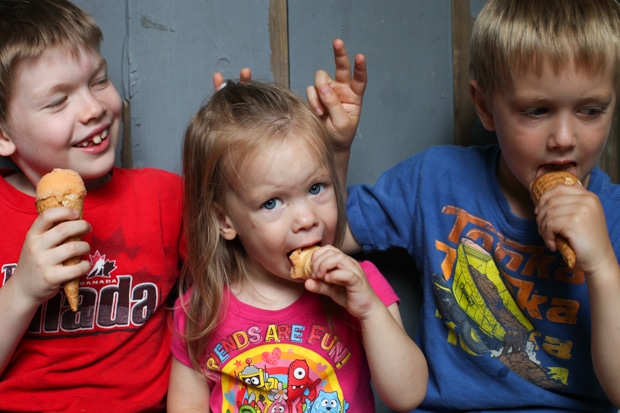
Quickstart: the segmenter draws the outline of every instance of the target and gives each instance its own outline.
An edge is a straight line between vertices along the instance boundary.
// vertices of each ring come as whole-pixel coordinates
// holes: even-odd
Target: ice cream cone
[[[580,182],[576,176],[568,172],[562,171],[552,171],[538,177],[530,186],[530,193],[534,204],[538,204],[540,197],[547,191],[561,184],[566,185],[580,184]],[[571,268],[575,267],[576,255],[574,251],[570,246],[566,238],[558,234],[556,237],[556,245],[566,263]]]
[[[311,278],[312,274],[311,260],[313,253],[320,247],[316,246],[311,247],[302,249],[299,248],[292,252],[289,257],[293,265],[290,274],[291,278],[296,279],[307,279]]]
[[[42,213],[46,209],[63,206],[73,209],[79,213],[79,218],[82,218],[84,198],[86,194],[84,184],[80,176],[76,172],[69,170],[54,169],[52,172],[43,176],[37,187],[37,199],[35,203],[38,213]],[[79,279],[75,279],[65,283],[63,286],[64,291],[72,311],[76,312],[78,309],[79,287]],[[81,261],[81,257],[71,257],[63,262],[63,265],[67,266],[77,264]],[[69,237],[65,242],[80,240],[80,237]]]

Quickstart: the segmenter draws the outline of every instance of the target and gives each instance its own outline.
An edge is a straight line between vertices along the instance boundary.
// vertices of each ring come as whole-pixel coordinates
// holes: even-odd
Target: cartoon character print
[[[278,398],[273,402],[269,408],[268,407],[267,413],[289,413],[291,412],[290,403],[289,403],[283,398]]]
[[[289,344],[285,347],[270,345],[258,346],[241,353],[236,357],[229,359],[227,364],[221,366],[218,374],[213,376],[213,380],[221,382],[222,397],[222,412],[265,413],[307,413],[308,406],[315,402],[320,390],[325,394],[334,394],[340,400],[344,400],[344,393],[335,370],[329,361],[312,350],[303,347]]]
[[[277,386],[278,380],[269,376],[267,371],[252,364],[252,359],[248,358],[246,361],[247,365],[238,375],[239,380],[246,384],[248,387],[252,387],[260,390],[264,390],[268,391]]]
[[[491,255],[471,239],[463,238],[457,249],[457,260],[451,287],[442,274],[433,276],[437,306],[442,318],[459,341],[461,348],[471,354],[477,355],[490,354],[525,379],[542,387],[559,389],[565,386],[567,373],[558,368],[545,368],[536,357],[536,344],[531,337],[536,333],[531,323],[523,313],[508,290]]]
[[[248,398],[244,398],[242,401],[238,403],[238,413],[260,413],[264,412],[265,404],[260,401],[256,400],[256,394],[250,394]],[[230,410],[227,410],[227,413],[231,413]]]
[[[306,361],[297,359],[290,364],[288,371],[288,399],[296,409],[297,413],[303,413],[303,407],[306,400],[313,400],[316,395],[316,387],[320,384],[321,380],[317,379],[313,381],[310,377],[310,370]]]
[[[350,405],[345,401],[341,403],[337,392],[325,392],[321,390],[318,395],[318,396],[313,402],[309,400],[306,401],[307,408],[306,409],[306,413],[346,413]]]

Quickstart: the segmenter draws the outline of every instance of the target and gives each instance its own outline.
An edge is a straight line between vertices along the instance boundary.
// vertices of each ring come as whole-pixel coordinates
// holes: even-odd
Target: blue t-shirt
[[[355,186],[349,188],[347,211],[353,234],[366,251],[402,247],[412,256],[422,276],[423,298],[417,341],[427,357],[430,373],[427,395],[419,411],[531,411],[616,412],[596,380],[590,353],[591,324],[587,285],[583,273],[570,271],[559,254],[548,250],[538,232],[535,220],[524,220],[514,215],[500,190],[495,174],[499,152],[498,145],[482,147],[439,146],[417,154],[385,172],[374,186]],[[593,169],[588,189],[598,195],[603,206],[616,256],[620,256],[620,186],[612,184],[608,176],[599,169]]]

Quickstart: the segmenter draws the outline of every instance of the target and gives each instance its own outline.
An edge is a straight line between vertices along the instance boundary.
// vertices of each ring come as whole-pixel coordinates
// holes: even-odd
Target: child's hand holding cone
[[[530,194],[535,205],[537,205],[540,198],[545,192],[560,184],[569,185],[580,183],[577,177],[568,172],[562,171],[552,171],[538,177],[530,186]],[[566,263],[570,268],[574,267],[576,259],[575,253],[568,243],[568,241],[561,235],[557,235],[556,240],[557,247],[564,259]]]
[[[36,207],[39,214],[47,209],[55,207],[64,206],[72,209],[78,211],[80,220],[82,216],[84,198],[86,194],[86,190],[83,181],[78,173],[74,171],[66,169],[54,169],[53,171],[43,176],[39,182],[36,189]],[[79,278],[65,283],[63,287],[71,308],[75,312],[78,308]],[[73,257],[66,260],[62,265],[74,265],[80,262],[80,257]],[[72,241],[79,240],[79,237],[66,239]]]

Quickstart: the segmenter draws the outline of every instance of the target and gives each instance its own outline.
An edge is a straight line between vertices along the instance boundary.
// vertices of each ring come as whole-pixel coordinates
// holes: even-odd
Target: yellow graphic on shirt
[[[499,272],[490,254],[470,240],[465,239],[459,246],[457,254],[457,262],[452,289],[458,304],[485,334],[503,341],[506,339],[506,331],[498,317],[515,318],[510,323],[524,340],[527,340],[528,333],[532,331],[533,327],[529,321],[523,314],[512,297],[501,279]],[[498,305],[488,305],[486,300],[501,301],[492,303]]]
[[[472,240],[465,238],[458,244],[452,287],[448,285],[444,277],[440,275],[434,276],[439,313],[451,330],[450,342],[457,343],[467,352],[474,355],[490,354],[525,379],[547,388],[560,388],[568,382],[568,370],[557,367],[544,367],[536,357],[536,344],[533,338],[536,332],[532,324],[520,309],[504,282],[498,269],[490,254]]]
[[[260,346],[241,353],[221,367],[222,412],[241,412],[256,413],[287,412],[298,413],[309,412],[313,405],[319,405],[329,399],[330,413],[345,413],[348,407],[334,370],[329,362],[309,349],[295,345],[279,343]]]

